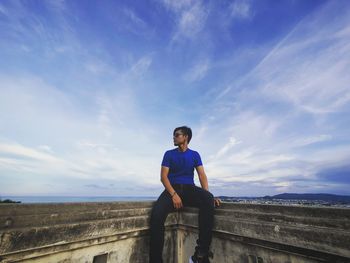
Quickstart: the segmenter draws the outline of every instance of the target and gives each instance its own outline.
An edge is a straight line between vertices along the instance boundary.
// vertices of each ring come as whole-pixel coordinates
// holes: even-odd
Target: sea
[[[141,196],[0,196],[0,199],[3,200],[9,199],[13,201],[19,201],[22,203],[64,203],[85,202],[102,202],[125,201],[155,201],[159,197]]]

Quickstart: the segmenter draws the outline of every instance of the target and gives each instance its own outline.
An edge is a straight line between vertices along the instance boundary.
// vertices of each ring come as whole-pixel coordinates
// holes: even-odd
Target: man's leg
[[[186,187],[186,189],[184,196],[185,199],[184,202],[185,205],[199,208],[198,225],[199,223],[199,238],[196,243],[199,244],[199,249],[203,254],[207,255],[208,253],[212,238],[212,232],[214,220],[214,196],[210,192],[203,189],[197,186]]]
[[[166,219],[169,212],[175,211],[173,204],[172,199],[169,193],[165,189],[154,204],[151,212],[150,229],[150,244],[149,263],[163,263],[162,257],[162,253],[164,244],[164,231],[165,229],[164,224]]]

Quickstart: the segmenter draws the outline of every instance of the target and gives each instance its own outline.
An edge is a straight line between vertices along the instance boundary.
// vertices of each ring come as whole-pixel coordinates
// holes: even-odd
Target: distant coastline
[[[323,193],[315,193],[317,194],[307,193],[300,194],[294,193],[282,193],[284,194],[273,195],[275,196],[253,197],[240,197],[218,196],[222,201],[229,202],[245,203],[256,204],[272,204],[281,205],[302,206],[335,207],[339,207],[350,208],[350,196],[344,195],[339,195]]]
[[[0,198],[0,203],[21,203],[21,201],[15,201],[11,199],[7,199],[9,198],[3,200],[1,199]]]
[[[285,193],[272,196],[250,197],[216,196],[224,202],[254,203],[269,204],[296,205],[306,205],[329,206],[339,206],[350,207],[350,196],[330,194],[314,194],[306,193],[302,194],[290,193]],[[0,196],[0,203],[62,203],[85,202],[105,202],[128,201],[156,201],[159,196]]]
[[[141,197],[131,196],[1,196],[1,200],[5,201],[6,199],[22,203],[60,203],[83,202],[102,202],[123,201],[155,201],[159,197],[139,196]]]

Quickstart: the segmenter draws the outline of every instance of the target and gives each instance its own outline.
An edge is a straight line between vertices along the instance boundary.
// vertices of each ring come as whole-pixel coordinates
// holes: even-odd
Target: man
[[[161,168],[161,181],[166,189],[161,194],[155,203],[152,209],[150,227],[150,259],[149,263],[163,263],[162,256],[164,241],[164,223],[169,212],[173,212],[185,206],[199,207],[199,213],[198,220],[199,226],[199,236],[194,254],[191,258],[194,263],[210,263],[209,257],[213,258],[213,253],[209,249],[212,238],[212,232],[214,216],[214,207],[220,205],[221,200],[213,197],[208,188],[208,182],[199,153],[187,147],[192,137],[192,130],[186,126],[174,128],[173,136],[174,144],[178,148],[166,151],[163,157]],[[196,169],[202,189],[194,184],[194,168]]]

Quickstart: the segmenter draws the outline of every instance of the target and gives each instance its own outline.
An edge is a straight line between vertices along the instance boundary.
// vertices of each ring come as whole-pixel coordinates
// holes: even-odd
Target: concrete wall
[[[213,262],[230,263],[235,262],[239,263],[262,262],[303,263],[310,262],[350,262],[350,209],[323,208],[309,207],[297,207],[273,205],[234,204],[226,203],[216,210],[214,222],[214,235],[211,247],[214,254]],[[187,258],[193,253],[193,248],[197,235],[197,208],[186,208],[185,213],[180,213],[178,235],[182,259],[178,262],[188,262]]]
[[[0,262],[81,262],[92,263],[95,256],[95,263],[101,262],[118,263],[133,262],[148,263],[149,235],[149,220],[153,202],[91,202],[85,203],[25,204],[0,204]],[[225,203],[215,210],[213,237],[211,249],[214,253],[213,263],[263,263],[267,262],[300,263],[328,262],[332,263],[350,262],[350,209],[303,207]],[[186,207],[180,212],[170,213],[166,221],[165,242],[163,254],[166,263],[187,263],[189,258],[193,253],[198,235],[198,208]]]

